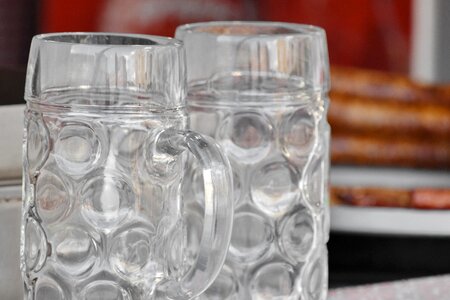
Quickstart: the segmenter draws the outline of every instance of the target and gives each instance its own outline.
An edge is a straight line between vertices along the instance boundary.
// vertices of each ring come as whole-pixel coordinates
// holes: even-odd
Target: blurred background
[[[84,31],[130,32],[169,36],[173,36],[175,28],[180,24],[193,22],[219,20],[256,20],[279,21],[313,24],[323,27],[327,31],[331,63],[400,72],[404,73],[408,72],[411,34],[411,0],[347,0],[344,6],[340,0],[163,0],[103,0],[91,1],[87,0],[69,1],[47,0],[0,0],[0,67],[23,68],[26,62],[30,40],[34,34],[49,32]]]
[[[219,20],[247,20],[280,21],[313,24],[323,27],[327,33],[332,79],[330,121],[333,131],[332,158],[332,186],[350,188],[345,190],[333,190],[331,227],[332,231],[329,244],[330,266],[330,287],[337,287],[446,273],[450,271],[450,200],[448,195],[450,160],[450,90],[449,86],[450,60],[450,2],[445,0],[166,0],[83,0],[71,1],[49,0],[0,0],[0,105],[23,103],[23,90],[28,51],[32,36],[39,33],[73,31],[100,31],[138,33],[173,36],[176,26],[185,23]],[[420,205],[410,199],[419,188],[438,189],[439,195],[431,193],[432,200]],[[408,183],[386,191],[386,178]],[[379,190],[351,190],[355,187],[368,186]],[[409,195],[408,202],[395,202],[402,195]],[[7,123],[0,131],[6,134]],[[4,145],[0,151],[10,151]]]

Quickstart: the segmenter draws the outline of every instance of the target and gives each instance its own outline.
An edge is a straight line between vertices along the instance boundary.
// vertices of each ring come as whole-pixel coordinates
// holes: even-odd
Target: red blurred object
[[[184,23],[217,20],[242,20],[258,18],[262,20],[313,24],[323,27],[327,32],[330,60],[332,64],[408,73],[409,66],[411,9],[412,0],[239,0],[80,0],[74,1],[42,0],[41,32],[77,31],[93,31],[130,32],[172,36],[176,27]]]
[[[97,30],[99,17],[107,0],[82,0],[72,1],[50,0],[41,0],[41,15],[40,32],[55,32],[78,31],[93,31]]]
[[[279,21],[312,24],[323,27],[327,33],[330,60],[332,64],[347,65],[366,68],[394,71],[406,73],[409,67],[410,37],[411,7],[411,0],[307,0],[259,0],[260,13],[259,17],[264,20]]]
[[[105,7],[100,25],[100,29],[104,31],[123,31],[141,33],[147,33],[170,36],[173,36],[177,26],[182,24],[202,21],[246,19],[244,0],[110,0]]]
[[[245,19],[252,12],[247,0],[98,0],[94,1],[88,0],[67,1],[53,0],[42,0],[42,32],[78,31],[97,31],[142,33],[160,35],[173,36],[176,27],[181,24],[201,21]]]

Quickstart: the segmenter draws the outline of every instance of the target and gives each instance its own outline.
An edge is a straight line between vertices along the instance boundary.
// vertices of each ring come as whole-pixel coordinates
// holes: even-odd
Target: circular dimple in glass
[[[116,160],[125,172],[129,172],[133,170],[136,166],[136,165],[141,163],[142,151],[140,151],[149,132],[143,130],[140,128],[135,128],[131,127],[117,127],[111,130],[110,138],[111,142],[111,146]]]
[[[294,288],[294,271],[291,265],[284,263],[271,263],[262,266],[253,276],[249,286],[252,300],[281,299],[288,299],[292,293]]]
[[[33,174],[43,165],[48,156],[49,148],[50,141],[48,132],[42,120],[33,115],[32,114],[28,121],[27,134],[26,147],[27,159],[30,173]]]
[[[218,276],[212,284],[200,297],[201,300],[225,300],[238,299],[238,282],[236,276],[230,268],[224,265],[221,271]]]
[[[56,281],[51,278],[44,276],[40,276],[36,283],[35,290],[35,298],[33,299],[40,300],[51,300],[55,299],[59,300],[63,300],[67,299],[66,294],[65,294],[63,289]]]
[[[233,179],[233,194],[235,203],[236,203],[240,200],[241,192],[241,179],[238,173],[238,172],[235,171],[235,168],[233,168],[233,173],[232,171]]]
[[[70,202],[69,193],[64,183],[57,175],[47,171],[43,171],[39,176],[36,185],[36,198],[37,212],[44,222],[48,223],[52,223],[64,217],[68,211],[70,206]]]
[[[261,160],[269,154],[273,135],[273,127],[269,119],[265,116],[255,112],[238,112],[226,118],[219,127],[215,137],[222,145],[227,153],[239,160],[240,163],[254,163]]]
[[[135,202],[135,195],[129,184],[124,180],[120,178],[112,176],[98,176],[90,179],[83,187],[81,191],[82,211],[82,215],[91,223],[95,226],[105,229],[118,224],[126,218],[134,208]]]
[[[46,236],[43,229],[39,223],[33,218],[29,217],[26,221],[24,231],[25,236],[24,247],[24,257],[26,266],[28,271],[32,271],[37,272],[43,267],[46,261],[47,257],[47,241]]]
[[[250,262],[258,260],[260,258],[270,249],[271,243],[274,237],[272,227],[268,220],[261,216],[250,212],[242,212],[235,215],[230,247],[229,251],[233,260],[240,262]]]
[[[280,229],[279,243],[282,250],[288,258],[295,262],[300,262],[305,261],[309,253],[313,246],[314,240],[314,225],[312,217],[306,209],[302,208],[297,210],[281,222]]]
[[[173,155],[169,153],[163,152],[159,152],[153,151],[155,146],[150,143],[145,146],[145,151],[144,155],[145,159],[144,165],[146,174],[160,182],[167,184],[173,181],[181,174],[182,168],[182,162],[181,155]]]
[[[202,169],[198,166],[196,166],[197,170],[196,168],[192,173],[191,178],[191,182],[186,186],[184,188],[187,192],[191,192],[196,201],[202,206],[204,206],[205,197],[204,188],[204,181],[202,173]],[[239,201],[241,193],[241,182],[240,177],[237,172],[236,173],[233,168],[232,177],[233,175],[233,197],[236,204]]]
[[[296,164],[301,164],[305,163],[309,154],[313,148],[315,140],[315,122],[313,114],[306,108],[301,108],[296,111],[286,118],[282,125],[281,125],[279,134],[281,147],[284,154],[288,160]]]
[[[167,264],[167,268],[170,274],[174,275],[176,277],[183,275],[186,269],[184,263],[186,260],[186,256],[185,252],[187,244],[186,236],[187,234],[185,224],[181,220],[171,229],[167,237],[168,237],[166,247],[165,263]]]
[[[144,228],[132,228],[134,229],[127,230],[114,237],[113,236],[109,259],[110,265],[119,275],[136,279],[151,275],[146,272],[152,272],[145,267],[151,262],[152,252],[152,247],[151,243],[153,234]]]
[[[90,272],[99,258],[99,245],[89,233],[82,228],[71,227],[67,227],[56,233],[52,242],[53,247],[58,269],[73,276],[80,276]]]
[[[325,165],[324,161],[320,158],[315,157],[313,163],[312,161],[311,166],[307,171],[307,196],[306,198],[313,208],[318,209],[322,207],[325,200],[326,188],[326,182],[324,177],[325,173]]]
[[[263,166],[257,170],[252,177],[250,190],[252,199],[258,208],[267,213],[273,216],[276,216],[285,214],[298,198],[299,194],[298,185],[299,179],[295,169],[285,162],[275,162]]]
[[[93,128],[86,124],[75,122],[71,122],[61,125],[63,126],[55,142],[54,154],[58,166],[65,172],[72,175],[83,175],[94,168],[101,155],[101,143],[99,138]]]
[[[147,182],[141,186],[139,202],[139,205],[141,209],[140,213],[144,215],[148,222],[155,228],[156,228],[160,220],[164,214],[163,211],[165,205],[164,196],[165,198],[165,193],[162,186],[149,182]]]
[[[329,241],[330,235],[330,225],[331,227],[330,220],[330,209],[329,205],[325,205],[324,210],[320,212],[320,222],[322,238],[324,244],[325,244]]]
[[[306,294],[308,299],[317,300],[324,299],[324,294],[326,293],[328,282],[328,271],[327,256],[326,251],[323,251],[322,255],[312,262],[311,266],[303,278],[304,286]]]
[[[143,144],[144,141],[147,136],[147,132],[143,130],[139,129],[129,128],[120,128],[115,130],[118,138],[115,151],[118,156],[125,157],[131,159],[132,157]]]
[[[132,298],[125,288],[120,286],[118,283],[104,280],[96,281],[89,284],[82,292],[82,299],[85,300],[132,300]]]

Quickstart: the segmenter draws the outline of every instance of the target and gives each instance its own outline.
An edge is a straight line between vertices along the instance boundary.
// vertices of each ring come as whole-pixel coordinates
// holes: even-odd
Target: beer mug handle
[[[212,138],[201,135],[195,132],[172,129],[168,129],[161,132],[156,139],[153,151],[177,156],[186,150],[190,151],[196,159],[202,169],[204,182],[204,225],[196,261],[180,281],[171,281],[163,284],[162,287],[164,296],[170,299],[190,299],[199,295],[214,281],[222,267],[226,257],[231,237],[234,210],[233,199],[232,172],[229,161],[218,145]]]

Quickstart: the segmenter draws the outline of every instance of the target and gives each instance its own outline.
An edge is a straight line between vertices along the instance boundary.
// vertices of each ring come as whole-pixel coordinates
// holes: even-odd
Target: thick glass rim
[[[175,38],[152,35],[140,34],[119,33],[105,32],[59,32],[55,33],[46,33],[37,35],[32,38],[38,41],[44,43],[79,46],[100,47],[110,46],[117,47],[148,47],[152,48],[157,47],[170,47],[179,48],[183,47],[183,42]],[[97,38],[97,42],[84,42],[83,39],[87,39],[89,38]],[[114,41],[120,38],[122,42],[116,42]],[[100,38],[107,39],[102,42]],[[129,43],[123,43],[123,41],[129,41]]]
[[[191,34],[195,34],[204,35],[212,37],[225,36],[232,38],[234,37],[239,38],[253,36],[301,36],[314,35],[325,36],[325,30],[318,26],[306,24],[283,22],[251,21],[214,21],[212,22],[202,22],[185,24],[178,27],[176,31]],[[218,28],[230,29],[234,27],[239,30],[232,32],[220,32],[213,29]],[[242,33],[242,29],[246,27],[253,30],[248,33]],[[261,29],[258,32],[257,29]],[[271,29],[271,31],[266,29]]]

